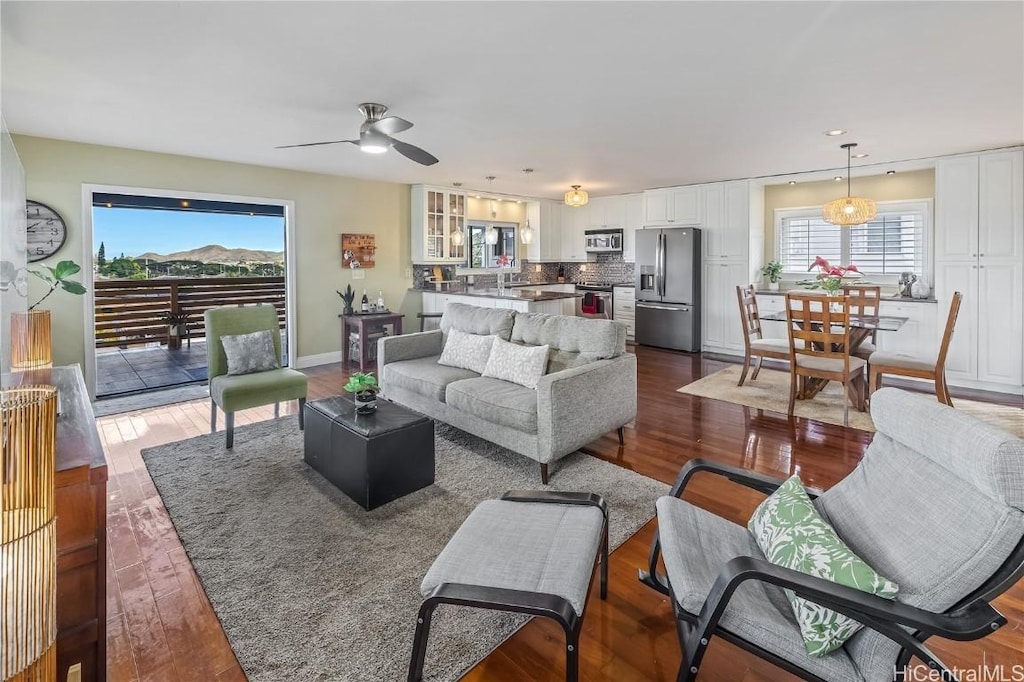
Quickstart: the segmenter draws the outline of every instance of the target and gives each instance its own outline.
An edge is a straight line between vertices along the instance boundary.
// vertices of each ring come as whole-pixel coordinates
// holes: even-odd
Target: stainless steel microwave
[[[596,229],[585,231],[585,251],[588,253],[596,253],[619,252],[623,250],[623,229]]]

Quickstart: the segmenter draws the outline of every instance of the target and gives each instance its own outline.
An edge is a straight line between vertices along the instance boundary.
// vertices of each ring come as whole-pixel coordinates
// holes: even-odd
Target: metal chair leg
[[[217,428],[217,406],[215,402],[211,399],[211,405],[210,423],[211,433],[216,432]]]
[[[233,449],[234,421],[234,412],[225,412],[226,432],[226,449]]]
[[[542,484],[547,485],[549,481],[548,464],[544,463],[540,463],[540,468],[541,480]]]
[[[566,682],[578,682],[579,674],[579,657],[578,632],[566,630],[566,663],[565,678]]]
[[[306,403],[306,398],[298,398],[298,416],[299,426],[300,430],[304,430],[304,407]]]
[[[408,674],[408,682],[421,682],[432,615],[436,604],[428,600],[422,604],[418,615],[413,647],[413,651]]]
[[[275,401],[274,406],[274,418],[276,419],[280,417],[280,403]]]

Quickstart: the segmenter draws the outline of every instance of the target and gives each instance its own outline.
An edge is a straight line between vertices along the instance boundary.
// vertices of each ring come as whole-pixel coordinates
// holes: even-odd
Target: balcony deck
[[[96,361],[97,367],[97,397],[106,397],[207,381],[206,339],[193,340],[190,348],[187,343],[176,349],[169,349],[165,346],[137,347],[122,350],[116,348],[98,349]]]

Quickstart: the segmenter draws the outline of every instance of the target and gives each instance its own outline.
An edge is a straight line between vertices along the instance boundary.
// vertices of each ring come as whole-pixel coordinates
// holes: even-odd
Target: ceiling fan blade
[[[327,145],[342,143],[349,143],[357,145],[359,144],[359,140],[341,140],[337,141],[331,141],[299,144],[280,146],[275,147],[275,149],[279,149],[294,148]]]
[[[438,159],[424,150],[414,145],[400,141],[392,138],[391,143],[394,149],[409,159],[426,166],[429,166],[438,163]]]
[[[393,116],[390,116],[371,122],[366,129],[392,136],[413,127],[413,123],[399,117]]]

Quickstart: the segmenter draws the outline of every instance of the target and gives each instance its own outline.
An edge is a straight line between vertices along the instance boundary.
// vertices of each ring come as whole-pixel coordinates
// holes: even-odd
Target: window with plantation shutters
[[[817,208],[777,210],[775,218],[776,228],[776,253],[785,273],[796,279],[805,277],[818,255],[835,265],[855,264],[865,277],[878,282],[896,281],[901,272],[930,275],[930,266],[927,251],[931,225],[930,201],[878,202],[878,216],[869,223],[852,227],[841,227],[825,222]]]

